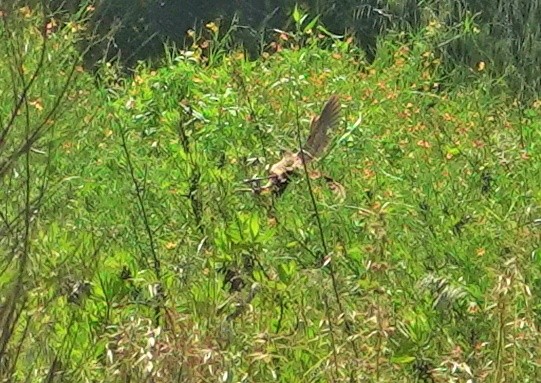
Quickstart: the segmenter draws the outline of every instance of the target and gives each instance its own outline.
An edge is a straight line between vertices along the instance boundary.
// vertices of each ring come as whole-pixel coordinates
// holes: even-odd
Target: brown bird
[[[327,102],[319,116],[312,118],[310,128],[310,132],[306,142],[302,149],[296,153],[287,152],[280,161],[271,166],[269,173],[269,182],[258,190],[258,192],[269,190],[273,191],[279,195],[284,191],[289,181],[291,175],[296,171],[302,168],[304,163],[308,163],[317,158],[323,153],[330,140],[327,131],[338,123],[340,112],[340,104],[337,96],[333,94]]]

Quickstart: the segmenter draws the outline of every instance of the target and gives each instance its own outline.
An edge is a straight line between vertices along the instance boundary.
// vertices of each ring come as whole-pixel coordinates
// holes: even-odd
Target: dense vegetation
[[[240,43],[252,57],[258,57],[272,39],[274,29],[288,30],[294,26],[290,16],[297,4],[312,19],[317,17],[332,33],[341,34],[345,31],[356,39],[356,43],[366,52],[368,61],[374,60],[378,41],[390,32],[420,33],[430,21],[442,26],[440,33],[447,36],[431,48],[434,53],[445,58],[444,63],[447,70],[452,71],[462,67],[474,67],[478,61],[488,62],[493,73],[506,79],[510,88],[522,98],[528,98],[541,90],[541,80],[537,69],[541,66],[541,0],[365,0],[237,0],[233,1],[211,0],[140,0],[136,2],[129,0],[100,0],[96,4],[89,26],[102,39],[85,53],[85,65],[90,68],[104,56],[108,59],[118,58],[128,67],[135,66],[138,60],[162,57],[164,43],[182,44],[190,38],[184,33],[189,27],[197,30],[208,21],[218,19],[231,36],[234,44]],[[74,15],[88,0],[50,0],[50,9]],[[31,3],[37,0],[23,0]]]
[[[208,37],[183,51],[171,48],[158,69],[141,63],[131,78],[122,77],[115,65],[103,65],[98,82],[81,68],[80,42],[89,38],[81,19],[91,17],[92,6],[81,10],[77,20],[60,22],[38,8],[2,9],[0,76],[0,375],[1,381],[199,382],[203,381],[312,382],[343,381],[404,382],[540,382],[541,262],[539,251],[541,235],[541,101],[517,99],[504,77],[494,77],[489,63],[479,60],[465,83],[463,70],[449,71],[437,49],[453,31],[432,19],[416,34],[394,33],[379,41],[375,58],[370,64],[352,39],[337,37],[297,9],[292,16],[293,31],[276,35],[269,53],[249,62],[242,51],[226,51],[228,35],[211,22],[205,29]],[[244,180],[265,175],[286,150],[295,151],[308,133],[309,122],[333,93],[341,99],[342,117],[325,155],[293,179],[283,195],[255,194]]]

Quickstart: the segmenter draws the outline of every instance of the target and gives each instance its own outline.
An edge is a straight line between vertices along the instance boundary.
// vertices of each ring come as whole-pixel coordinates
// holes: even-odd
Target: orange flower
[[[405,63],[405,59],[403,58],[397,58],[395,61],[395,65],[398,69],[399,68],[403,67]]]
[[[368,168],[364,168],[363,170],[363,174],[364,178],[369,179],[374,177],[375,176],[375,172],[372,169]]]
[[[473,142],[473,146],[476,148],[482,148],[486,145],[485,144],[483,141],[479,140],[474,140]]]
[[[455,118],[451,115],[449,113],[445,113],[443,117],[444,120],[447,121],[453,121]]]

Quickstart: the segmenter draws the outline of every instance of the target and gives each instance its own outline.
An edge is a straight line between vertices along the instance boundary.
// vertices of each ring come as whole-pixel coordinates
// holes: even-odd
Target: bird
[[[281,159],[270,167],[267,184],[259,188],[256,192],[261,193],[269,190],[279,195],[283,193],[292,175],[307,164],[321,156],[329,143],[330,139],[328,131],[336,126],[340,118],[340,102],[337,95],[332,95],[324,106],[320,114],[311,119],[310,127],[310,131],[306,142],[300,150],[295,153],[291,152],[286,152]]]

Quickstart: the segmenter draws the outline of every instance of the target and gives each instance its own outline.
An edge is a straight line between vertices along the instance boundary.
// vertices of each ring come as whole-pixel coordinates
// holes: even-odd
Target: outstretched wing
[[[312,119],[309,136],[305,145],[299,153],[286,153],[281,160],[271,166],[269,173],[269,182],[258,190],[273,190],[280,195],[285,189],[289,181],[289,176],[299,169],[302,169],[303,164],[321,155],[328,144],[329,140],[327,133],[328,129],[336,125],[339,119],[340,105],[338,97],[334,94],[326,103],[320,115]]]
[[[320,115],[312,119],[309,136],[303,150],[310,158],[314,158],[320,156],[328,144],[329,142],[329,138],[327,134],[328,129],[336,125],[339,119],[340,109],[340,103],[337,95],[332,95],[325,105]]]

